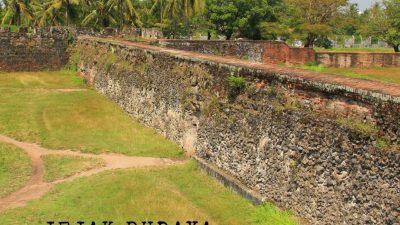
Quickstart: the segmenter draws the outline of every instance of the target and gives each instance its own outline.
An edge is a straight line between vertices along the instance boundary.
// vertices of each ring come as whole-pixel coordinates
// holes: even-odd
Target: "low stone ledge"
[[[213,177],[220,182],[225,186],[239,194],[247,199],[256,205],[259,205],[265,202],[265,198],[264,198],[257,192],[246,187],[237,179],[227,173],[216,167],[208,163],[200,158],[196,156],[192,156],[192,157],[198,164],[199,168],[205,172],[210,176]]]

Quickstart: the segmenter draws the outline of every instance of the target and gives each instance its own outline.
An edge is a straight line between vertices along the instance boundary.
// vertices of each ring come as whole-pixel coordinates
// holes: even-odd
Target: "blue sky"
[[[378,1],[374,0],[350,0],[351,3],[356,3],[358,4],[361,11],[369,7],[375,3],[376,2]]]

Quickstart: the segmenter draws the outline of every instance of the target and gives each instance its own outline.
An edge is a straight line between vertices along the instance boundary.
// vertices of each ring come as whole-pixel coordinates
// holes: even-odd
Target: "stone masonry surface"
[[[0,71],[14,71],[23,70],[34,71],[48,69],[54,70],[63,67],[68,60],[68,55],[66,51],[68,47],[68,31],[61,29],[55,29],[39,30],[35,33],[19,32],[11,32],[6,29],[0,29]]]
[[[74,52],[81,57],[78,63],[79,73],[98,90],[116,102],[132,116],[180,144],[189,152],[233,176],[250,189],[256,191],[267,201],[271,201],[283,208],[289,209],[312,224],[400,224],[400,151],[397,147],[400,143],[400,86],[298,71],[282,69],[241,60],[235,60],[134,43],[95,38],[80,37]],[[230,83],[227,78],[233,76],[245,78],[244,83]]]

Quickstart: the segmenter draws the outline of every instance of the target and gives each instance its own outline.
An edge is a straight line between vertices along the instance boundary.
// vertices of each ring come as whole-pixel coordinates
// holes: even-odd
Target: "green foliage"
[[[244,77],[232,75],[228,77],[227,76],[227,80],[229,84],[229,86],[235,89],[237,89],[241,90],[245,88],[246,84],[246,78]]]
[[[66,71],[67,70],[76,72],[78,69],[78,64],[80,63],[81,57],[79,51],[77,51],[75,47],[72,47],[72,52],[70,56],[69,60],[65,66]]]
[[[315,44],[316,47],[321,47],[327,49],[331,49],[333,46],[332,40],[331,42],[328,37],[324,36],[320,36],[322,37],[316,39]]]
[[[296,28],[298,32],[304,33],[305,47],[313,47],[316,39],[320,36],[325,36],[332,31],[332,27],[330,24],[335,16],[339,13],[340,9],[348,4],[348,0],[285,0],[286,4],[293,9],[291,12],[292,15],[286,15],[294,18],[295,23],[292,23],[292,26]]]
[[[385,40],[387,43],[391,45],[396,52],[400,51],[400,0],[383,0],[383,6],[377,3],[371,8],[365,12],[364,19],[365,25],[363,29],[367,35],[380,37],[380,38]]]
[[[228,40],[231,39],[232,35],[238,32],[241,36],[256,39],[261,39],[261,34],[260,23],[267,21],[276,21],[276,16],[273,9],[274,5],[269,2],[271,1],[261,0],[237,0],[233,1],[229,0],[206,0],[206,14],[212,25],[212,29],[216,30],[218,34],[225,35]],[[272,1],[273,4],[276,1]]]
[[[289,27],[284,24],[283,24],[276,22],[263,22],[260,25],[261,38],[268,40],[276,40],[279,38],[281,38],[285,40],[290,38],[290,31]]]
[[[386,149],[390,146],[389,142],[390,143],[387,139],[379,137],[380,138],[377,138],[375,145],[378,148],[382,149]]]
[[[337,121],[338,123],[343,125],[353,130],[357,131],[366,135],[376,135],[379,130],[375,125],[370,122],[365,122],[355,118],[338,118]]]
[[[5,25],[6,24],[11,25],[22,26],[20,25],[28,26],[31,20],[33,20],[34,16],[33,9],[31,4],[30,1],[26,0],[5,0],[4,2],[5,6],[2,21],[1,19],[1,24]]]

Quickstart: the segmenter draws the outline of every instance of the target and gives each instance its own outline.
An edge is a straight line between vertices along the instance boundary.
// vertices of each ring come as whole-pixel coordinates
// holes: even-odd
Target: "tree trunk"
[[[122,31],[124,24],[125,21],[124,20],[123,9],[122,0],[119,0],[118,6],[118,10],[120,15],[119,14],[120,18],[120,23],[119,27],[120,31]]]
[[[162,25],[163,21],[163,0],[160,0],[160,22]]]
[[[230,32],[226,34],[226,40],[231,40],[231,38],[233,34],[234,33],[230,33]]]
[[[211,40],[211,33],[212,32],[208,31],[207,36],[207,40]]]
[[[392,47],[395,49],[393,50],[397,53],[398,52],[400,52],[400,45],[396,45]]]
[[[305,44],[304,47],[307,48],[312,48],[314,47],[314,43],[316,38],[316,35],[312,33],[309,33]]]
[[[65,17],[66,19],[66,25],[69,26],[69,18],[68,7],[66,7]]]

